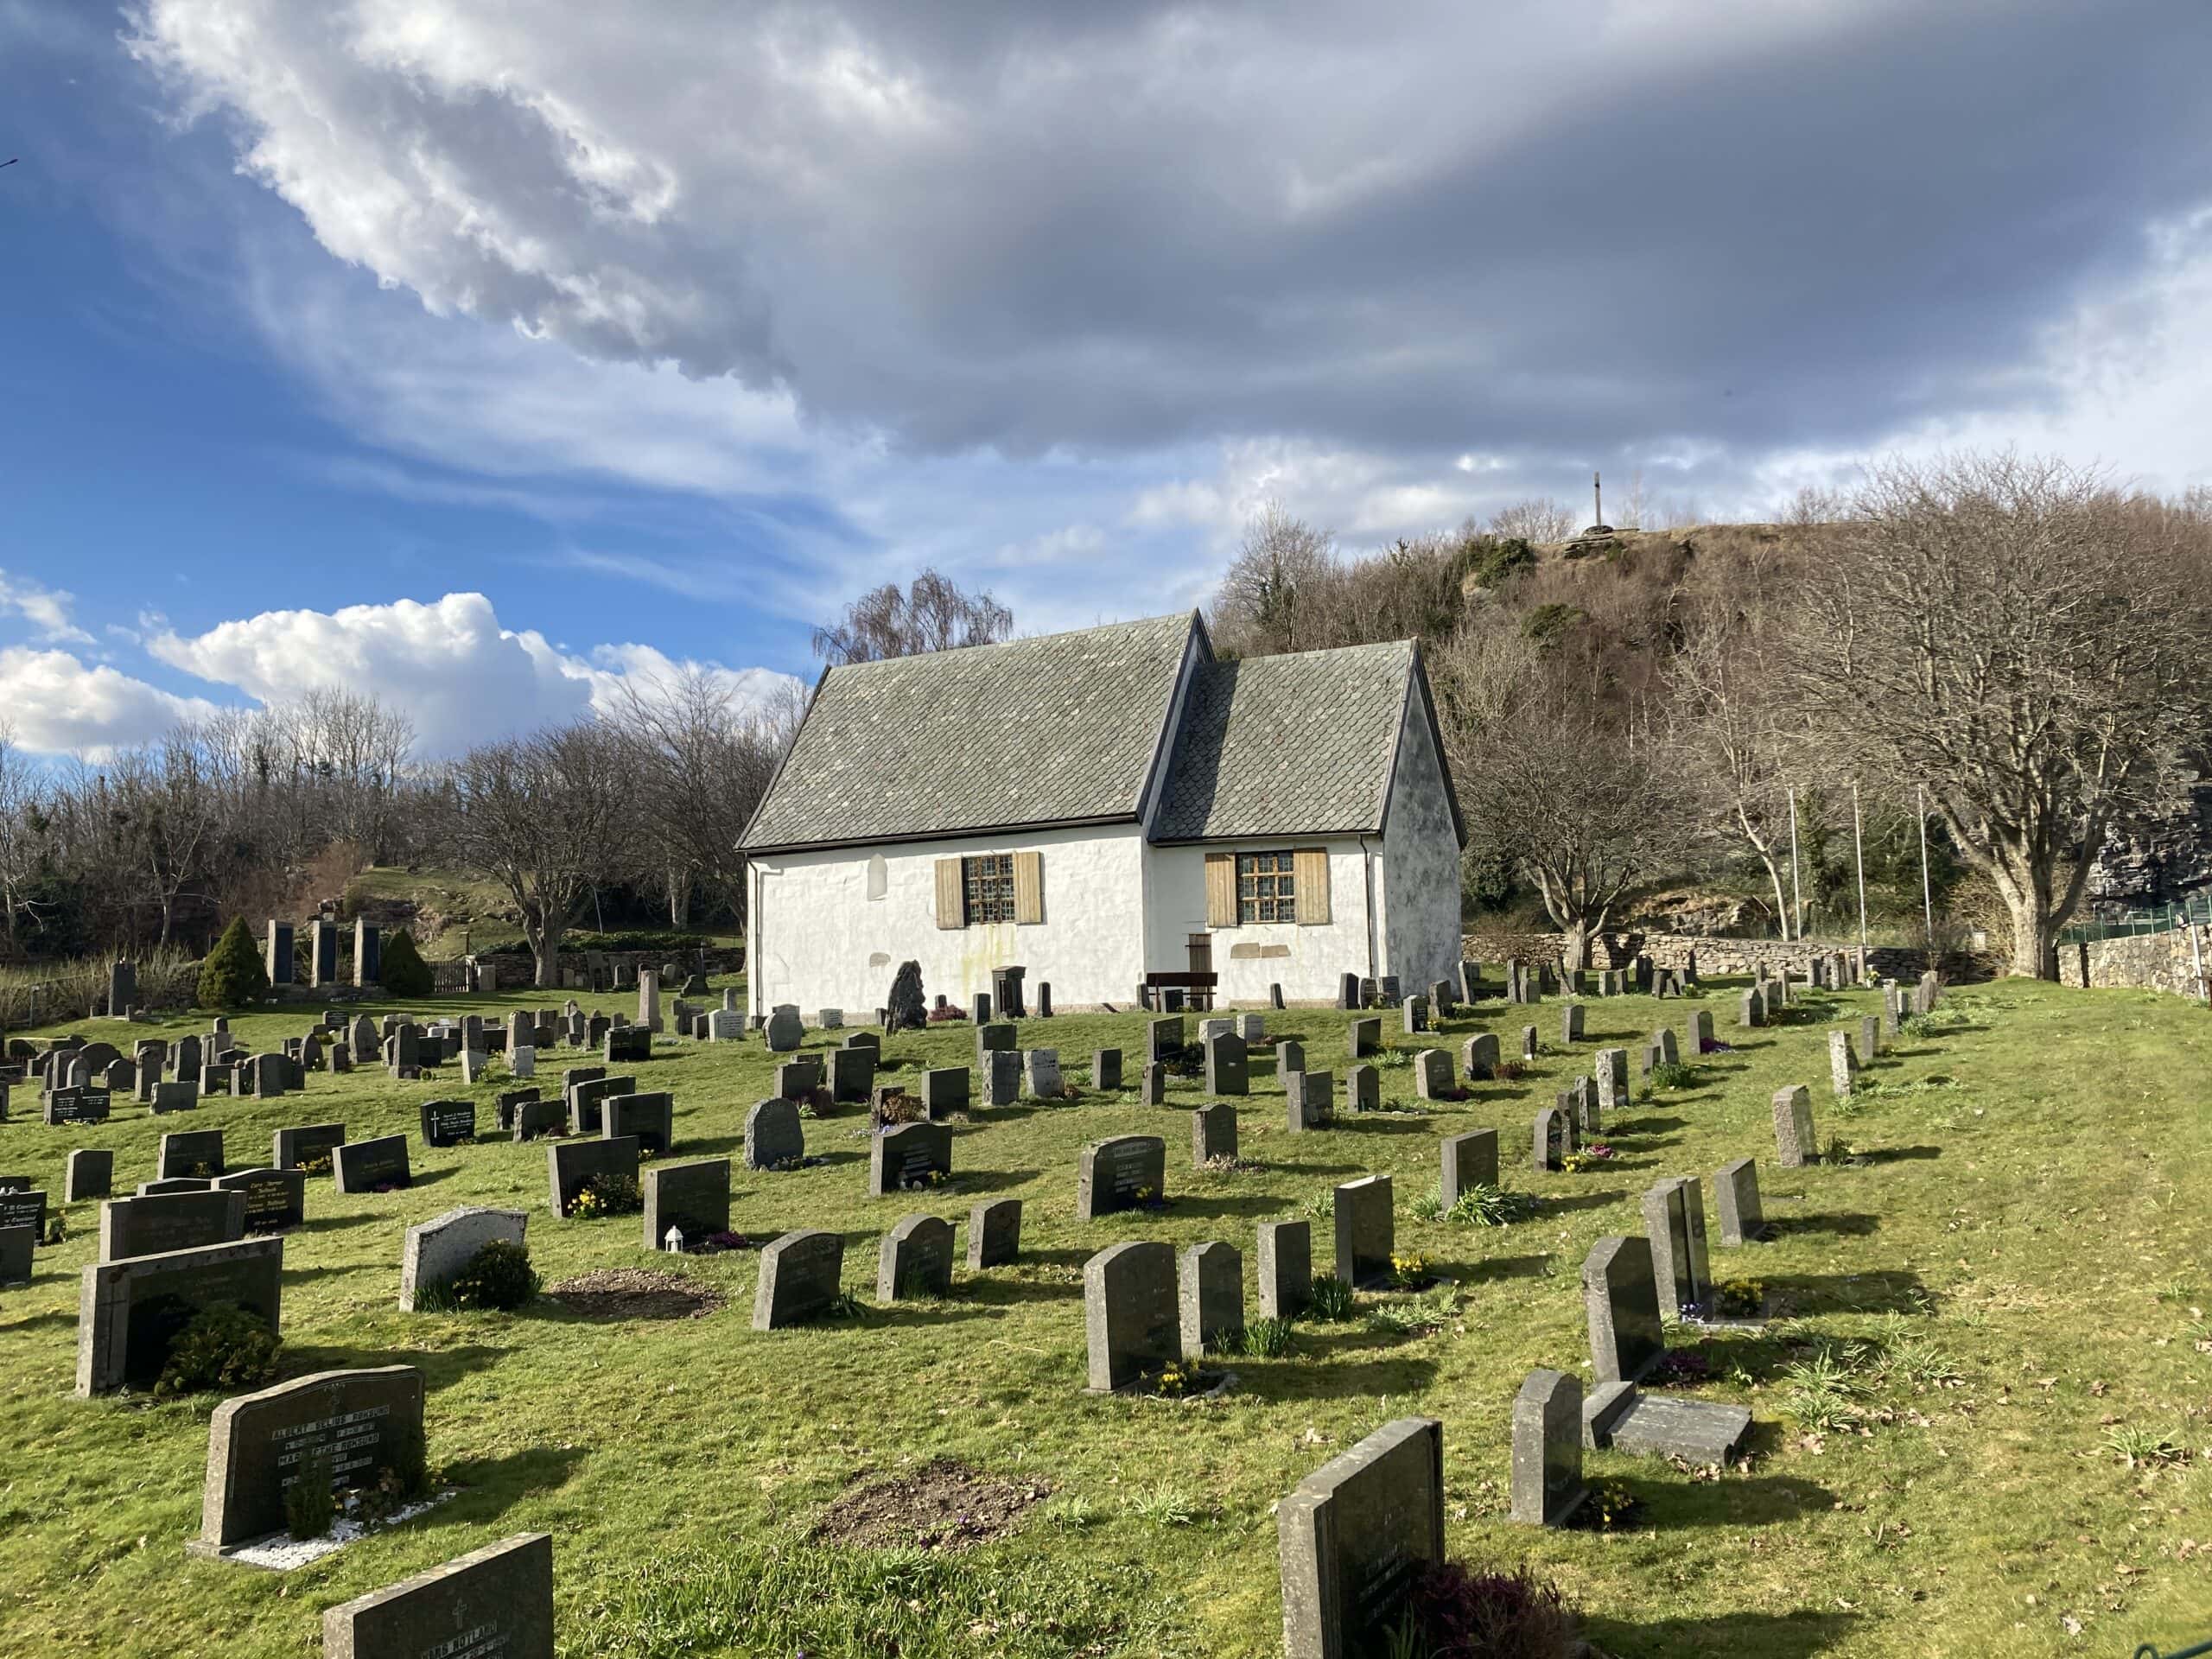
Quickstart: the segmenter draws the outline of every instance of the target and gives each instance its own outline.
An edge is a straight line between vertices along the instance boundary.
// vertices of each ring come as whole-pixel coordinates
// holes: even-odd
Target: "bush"
[[[1510,1573],[1474,1572],[1462,1563],[1448,1561],[1423,1567],[1414,1580],[1406,1624],[1410,1652],[1455,1659],[1478,1655],[1486,1659],[1563,1659],[1574,1644],[1576,1623],[1556,1586],[1536,1580],[1524,1565]]]
[[[642,1193],[639,1180],[625,1175],[610,1173],[588,1178],[570,1203],[568,1214],[570,1218],[583,1219],[639,1213],[643,1208]]]
[[[1648,1077],[1649,1086],[1655,1090],[1672,1090],[1689,1086],[1696,1081],[1694,1067],[1680,1061],[1662,1063],[1652,1068]]]
[[[433,972],[422,958],[410,931],[399,929],[383,940],[378,978],[380,985],[391,997],[415,998],[430,995],[435,985]]]
[[[302,1463],[291,1484],[283,1490],[283,1506],[287,1531],[294,1540],[302,1541],[323,1537],[329,1532],[337,1513],[332,1468],[327,1453],[316,1452]]]
[[[1355,1298],[1351,1286],[1332,1275],[1316,1275],[1311,1280],[1307,1315],[1317,1322],[1333,1323],[1350,1319],[1355,1310]]]
[[[275,1376],[280,1338],[258,1316],[234,1306],[203,1309],[192,1318],[175,1338],[153,1392],[159,1398],[204,1391],[242,1392],[263,1386]]]
[[[233,918],[202,963],[195,995],[196,1004],[204,1008],[226,1010],[240,1008],[267,995],[271,986],[261,953],[242,916]]]
[[[523,1245],[496,1239],[483,1245],[467,1264],[440,1287],[440,1301],[459,1309],[511,1311],[525,1305],[538,1293],[542,1281]]]

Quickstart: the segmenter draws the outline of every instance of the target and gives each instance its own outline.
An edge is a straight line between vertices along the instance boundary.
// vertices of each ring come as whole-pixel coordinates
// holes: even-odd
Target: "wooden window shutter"
[[[1014,917],[1017,925],[1042,923],[1044,918],[1040,851],[1015,852],[1013,857]]]
[[[1207,853],[1205,859],[1205,893],[1208,926],[1219,928],[1236,925],[1238,917],[1235,858],[1232,853]]]
[[[957,858],[942,858],[935,861],[936,923],[939,929],[958,929],[963,925],[963,899],[961,861]]]
[[[1294,855],[1296,918],[1300,925],[1326,925],[1331,919],[1329,855],[1325,849],[1296,849]]]

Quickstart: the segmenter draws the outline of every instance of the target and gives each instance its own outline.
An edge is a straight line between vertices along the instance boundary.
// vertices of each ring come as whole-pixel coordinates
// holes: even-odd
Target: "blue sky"
[[[741,696],[813,671],[807,630],[862,588],[934,564],[1009,601],[1025,630],[1069,626],[1202,602],[1251,512],[1274,498],[1361,549],[1545,494],[1580,502],[1596,466],[1618,503],[1640,476],[1645,520],[1762,515],[1878,451],[2008,443],[2062,452],[2166,491],[2211,481],[2212,118],[2190,79],[2212,44],[2212,10],[2193,3],[1904,5],[1888,0],[1565,0],[1547,6],[1249,7],[840,4],[759,10],[676,0],[647,10],[455,0],[152,0],[131,10],[0,0],[1,188],[7,304],[0,311],[0,720],[32,751],[105,753],[203,708],[346,683],[405,707],[435,750],[584,709],[675,661],[717,664]]]

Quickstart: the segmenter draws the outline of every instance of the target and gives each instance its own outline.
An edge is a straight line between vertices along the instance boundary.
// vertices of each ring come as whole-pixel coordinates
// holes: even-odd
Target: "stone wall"
[[[2201,998],[2205,990],[2197,969],[2198,952],[2212,969],[2212,931],[2199,925],[2157,933],[2118,937],[2094,942],[2061,945],[2058,954],[2061,982],[2073,986],[2139,988]]]
[[[1858,947],[1833,941],[1728,938],[1674,933],[1630,931],[1605,935],[1592,941],[1591,964],[1593,969],[1624,969],[1640,954],[1648,954],[1659,968],[1683,969],[1694,950],[1701,976],[1749,976],[1760,964],[1777,972],[1785,967],[1800,979],[1807,976],[1814,957],[1856,956]],[[1482,963],[1516,957],[1526,962],[1556,960],[1564,946],[1563,935],[1538,933],[1510,936],[1470,934],[1462,941],[1465,957]],[[1908,982],[1916,979],[1925,965],[1925,952],[1914,949],[1873,947],[1866,951],[1870,979],[1888,977]]]

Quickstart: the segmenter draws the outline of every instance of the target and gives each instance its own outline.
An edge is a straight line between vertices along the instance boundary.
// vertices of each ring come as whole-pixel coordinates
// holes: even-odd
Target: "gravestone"
[[[1494,1080],[1499,1057],[1499,1041],[1496,1033],[1484,1033],[1470,1038],[1463,1046],[1461,1060],[1463,1071],[1470,1082]]]
[[[333,1491],[374,1485],[381,1471],[403,1471],[423,1458],[424,1378],[416,1366],[393,1365],[370,1369],[325,1370],[225,1401],[211,1414],[200,1536],[187,1545],[188,1554],[207,1556],[286,1530],[286,1492],[303,1478],[327,1481]]]
[[[1416,1416],[1391,1422],[1301,1481],[1276,1508],[1286,1659],[1381,1659],[1410,1607],[1413,1580],[1424,1567],[1444,1561],[1441,1421]]]
[[[967,1264],[971,1272],[1012,1263],[1018,1260],[1023,1201],[1017,1198],[1001,1198],[976,1203],[969,1211]]]
[[[1858,1068],[1857,1058],[1853,1048],[1850,1034],[1847,1031],[1838,1030],[1828,1033],[1827,1042],[1833,1093],[1838,1100],[1848,1099],[1852,1092],[1853,1078]]]
[[[451,1147],[474,1139],[476,1132],[474,1102],[467,1100],[425,1101],[419,1108],[420,1131],[426,1145],[435,1147]]]
[[[129,960],[118,960],[112,963],[110,969],[106,1012],[112,1018],[125,1018],[138,1003],[135,968]]]
[[[472,1262],[485,1246],[494,1242],[524,1247],[527,1217],[522,1211],[462,1205],[404,1230],[398,1306],[404,1312],[416,1312],[419,1298],[451,1281]]]
[[[670,1229],[675,1228],[690,1245],[729,1230],[731,1167],[728,1158],[711,1158],[657,1165],[643,1172],[642,1244],[648,1250],[664,1250]]]
[[[1681,1046],[1682,1058],[1694,1062],[1702,1058],[1714,1042],[1713,1017],[1708,1010],[1699,1009],[1691,1013],[1685,1018]]]
[[[1564,1526],[1589,1494],[1581,1478],[1583,1443],[1582,1390],[1580,1376],[1540,1368],[1529,1373],[1516,1399],[1512,1414],[1510,1519],[1517,1523],[1551,1527]]]
[[[971,1001],[971,1016],[974,1022],[978,1027],[991,1022],[994,1010],[990,993],[979,991],[973,995]]]
[[[378,928],[357,918],[354,931],[353,955],[353,983],[358,988],[365,988],[378,982],[380,974],[380,935]]]
[[[866,1103],[870,1098],[874,1084],[877,1055],[874,1048],[863,1047],[841,1047],[830,1052],[830,1085],[833,1102],[845,1103]]]
[[[955,1232],[950,1223],[931,1214],[906,1215],[884,1236],[880,1246],[875,1300],[883,1303],[927,1297],[944,1298],[950,1294]]]
[[[1714,1176],[1720,1243],[1725,1246],[1738,1246],[1764,1238],[1767,1233],[1758,1192],[1755,1159],[1741,1159],[1723,1166]]]
[[[747,1169],[770,1170],[803,1160],[805,1154],[803,1122],[797,1108],[788,1100],[773,1098],[760,1102],[747,1112],[744,1126],[744,1160]]]
[[[1441,1166],[1440,1198],[1447,1211],[1463,1197],[1478,1186],[1497,1187],[1499,1184],[1498,1144],[1495,1129],[1478,1129],[1446,1137],[1440,1145]]]
[[[1560,1171],[1565,1154],[1574,1147],[1574,1135],[1570,1112],[1554,1106],[1541,1109],[1535,1116],[1532,1129],[1531,1169],[1540,1172]]]
[[[1265,1040],[1265,1021],[1262,1014],[1247,1013],[1237,1016],[1236,1026],[1236,1033],[1249,1047]],[[1278,1001],[1274,1006],[1280,1007],[1282,1004]]]
[[[328,1608],[323,1615],[321,1659],[554,1659],[553,1550],[550,1534],[526,1532],[474,1551],[378,1592]]]
[[[509,1126],[512,1141],[518,1143],[562,1133],[569,1128],[569,1116],[560,1101],[537,1099],[534,1096],[514,1102]]]
[[[1141,1071],[1140,1090],[1140,1104],[1150,1106],[1165,1104],[1167,1090],[1165,1065],[1156,1063],[1145,1065]]]
[[[28,1285],[33,1281],[38,1231],[29,1225],[11,1224],[0,1221],[0,1285]]]
[[[0,1191],[0,1227],[30,1227],[37,1241],[44,1241],[48,1197],[44,1191],[32,1189],[26,1185],[12,1185]]]
[[[1177,1257],[1179,1339],[1184,1359],[1195,1364],[1206,1351],[1232,1351],[1241,1344],[1244,1325],[1242,1254],[1228,1243],[1214,1241],[1184,1249]]]
[[[109,1120],[111,1097],[106,1090],[85,1089],[57,1090],[47,1097],[41,1116],[48,1127],[76,1123],[100,1123]]]
[[[193,1176],[214,1177],[225,1173],[224,1131],[218,1129],[166,1133],[160,1139],[156,1177],[164,1179]]]
[[[1363,1176],[1334,1188],[1334,1219],[1336,1246],[1335,1277],[1356,1287],[1389,1281],[1393,1272],[1391,1259],[1395,1248],[1395,1219],[1392,1178],[1385,1174]]]
[[[1560,1091],[1556,1103],[1567,1112],[1576,1130],[1578,1141],[1594,1138],[1601,1132],[1604,1113],[1597,1100],[1595,1079],[1585,1077],[1574,1078],[1567,1090]]]
[[[1039,1048],[1021,1051],[1027,1092],[1032,1099],[1064,1100],[1065,1086],[1059,1068],[1057,1049]]]
[[[1330,1072],[1295,1072],[1285,1076],[1287,1127],[1292,1133],[1325,1129],[1332,1123],[1333,1077]]]
[[[1293,1073],[1303,1073],[1306,1070],[1306,1062],[1302,1045],[1294,1039],[1285,1039],[1275,1046],[1276,1065],[1279,1077]]]
[[[1225,1103],[1196,1109],[1191,1114],[1193,1167],[1204,1167],[1215,1158],[1234,1160],[1237,1155],[1238,1141],[1236,1109]]]
[[[1405,1035],[1410,1036],[1427,1033],[1432,1029],[1429,1014],[1429,1004],[1426,996],[1415,995],[1403,1000],[1402,1006],[1402,1028]]]
[[[652,1028],[641,1025],[610,1027],[604,1039],[601,1052],[607,1065],[646,1063],[652,1059]]]
[[[665,1157],[674,1150],[672,1095],[666,1092],[611,1095],[602,1102],[602,1135],[607,1139],[637,1138],[644,1156]]]
[[[1427,1049],[1415,1053],[1413,1067],[1417,1096],[1425,1100],[1448,1099],[1456,1092],[1452,1073],[1451,1056],[1441,1049]]]
[[[1521,1053],[1523,1063],[1533,1062],[1538,1058],[1540,1052],[1540,1046],[1537,1027],[1532,1024],[1522,1027],[1521,1036]]]
[[[1741,993],[1737,1023],[1741,1028],[1761,1028],[1766,1024],[1764,995],[1760,988],[1755,986]]]
[[[247,1085],[244,1091],[261,1099],[280,1097],[291,1080],[293,1060],[278,1052],[251,1055],[247,1064]]]
[[[1263,1317],[1293,1319],[1310,1304],[1312,1290],[1311,1223],[1301,1220],[1262,1222],[1257,1228],[1258,1302]]]
[[[1216,1096],[1244,1096],[1249,1091],[1246,1045],[1233,1031],[1223,1030],[1206,1038],[1204,1046],[1206,1093]]]
[[[65,1203],[90,1202],[108,1197],[112,1190],[114,1152],[105,1149],[76,1149],[68,1155],[65,1180]]]
[[[821,1084],[823,1074],[820,1062],[814,1058],[783,1063],[775,1069],[777,1096],[798,1103],[806,1101]]]
[[[99,1231],[99,1260],[115,1261],[234,1243],[245,1236],[245,1195],[204,1187],[195,1191],[176,1190],[107,1200],[101,1206]]]
[[[964,1066],[925,1069],[921,1075],[921,1100],[931,1119],[940,1120],[956,1112],[967,1111],[971,1101],[971,1072]]]
[[[1163,1063],[1179,1058],[1185,1046],[1183,1020],[1179,1017],[1155,1018],[1147,1023],[1147,1063]]]
[[[765,1029],[766,1044],[770,1052],[781,1053],[796,1052],[800,1046],[804,1037],[804,1027],[797,1007],[779,1004],[772,1012]]]
[[[613,1096],[635,1094],[637,1089],[635,1075],[607,1076],[602,1070],[597,1076],[575,1079],[566,1090],[570,1133],[583,1135],[599,1135],[603,1131],[606,1100]]]
[[[1655,1288],[1663,1316],[1693,1307],[1707,1312],[1711,1289],[1700,1185],[1694,1178],[1672,1178],[1657,1182],[1643,1195],[1642,1208],[1650,1253]]]
[[[1165,1198],[1165,1141],[1160,1136],[1122,1135],[1084,1147],[1079,1157],[1076,1219],[1087,1222],[1121,1211],[1141,1207]]]
[[[1584,1040],[1585,1028],[1585,1006],[1578,1002],[1571,1002],[1561,1005],[1561,1046],[1571,1046]]]
[[[944,1126],[925,1122],[893,1125],[872,1137],[868,1196],[880,1198],[931,1185],[931,1176],[949,1177],[951,1172],[951,1134]]]
[[[1593,1078],[1597,1108],[1601,1115],[1625,1109],[1631,1100],[1628,1052],[1624,1047],[1609,1047],[1598,1050],[1593,1058]]]
[[[1645,1239],[1611,1236],[1599,1239],[1586,1259],[1581,1273],[1594,1375],[1599,1383],[1641,1382],[1665,1355],[1659,1301],[1649,1243]]]
[[[1084,1267],[1088,1391],[1096,1394],[1119,1392],[1176,1360],[1181,1349],[1175,1251],[1164,1242],[1120,1243],[1092,1255]]]
[[[912,960],[903,963],[898,969],[887,997],[886,1014],[886,1030],[893,1033],[905,1029],[925,1029],[929,1020],[920,963]]]
[[[174,1341],[199,1311],[215,1306],[240,1306],[261,1319],[274,1331],[279,1327],[283,1240],[280,1236],[257,1238],[94,1263],[82,1269],[76,1393],[81,1398],[124,1387],[148,1388],[159,1378]]]
[[[245,1199],[244,1230],[248,1235],[284,1231],[303,1224],[306,1176],[302,1171],[267,1167],[232,1173],[215,1179],[214,1190],[241,1194]]]
[[[1870,1062],[1880,1054],[1884,1046],[1879,1015],[1869,1014],[1861,1017],[1860,1025],[1859,1046],[1864,1054],[1864,1063]]]
[[[1120,1090],[1122,1086],[1122,1053],[1119,1048],[1104,1048],[1095,1051],[1092,1069],[1092,1086],[1095,1090],[1103,1092]]]
[[[1669,1028],[1662,1028],[1652,1033],[1645,1052],[1643,1071],[1647,1076],[1661,1065],[1679,1064],[1679,1049],[1675,1033]]]
[[[1778,1090],[1772,1097],[1772,1114],[1777,1141],[1778,1166],[1784,1168],[1798,1167],[1818,1159],[1809,1090],[1801,1084]]]
[[[637,980],[637,1010],[633,1025],[650,1034],[663,1028],[660,1002],[660,970],[640,966]]]
[[[541,1102],[541,1091],[537,1086],[501,1091],[495,1095],[493,1102],[495,1128],[502,1133],[511,1132],[514,1127],[517,1110],[523,1103]]]
[[[638,1183],[639,1170],[639,1143],[633,1135],[617,1138],[572,1139],[556,1142],[548,1147],[549,1199],[554,1214],[565,1218],[588,1181],[613,1178]]]
[[[272,989],[289,986],[295,982],[295,972],[292,925],[272,920],[267,922],[264,966]]]
[[[986,1106],[995,1109],[1011,1108],[1018,1103],[1020,1096],[1024,1066],[1021,1051],[1012,1049],[989,1051],[985,1057],[986,1065],[984,1074]]]
[[[803,1230],[785,1233],[761,1250],[752,1326],[757,1332],[766,1332],[801,1324],[832,1306],[840,1296],[843,1246],[842,1235],[827,1230]]]
[[[1347,1109],[1354,1113],[1372,1112],[1380,1109],[1380,1072],[1376,1066],[1365,1064],[1351,1065],[1347,1070],[1345,1097]]]

